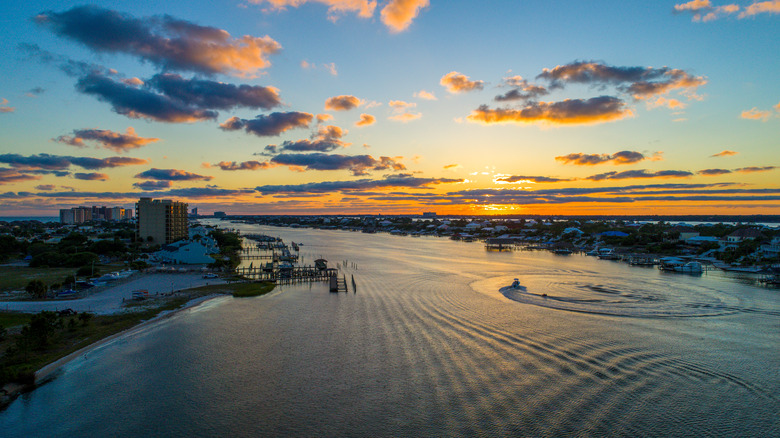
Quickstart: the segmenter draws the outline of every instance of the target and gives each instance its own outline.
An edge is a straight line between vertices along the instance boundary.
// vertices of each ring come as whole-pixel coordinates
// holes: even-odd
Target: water
[[[52,222],[59,222],[59,217],[57,216],[0,216],[0,222],[4,221],[9,223],[15,221],[37,221],[45,223]]]
[[[285,286],[267,296],[249,299],[220,298],[124,336],[67,365],[55,379],[19,399],[0,415],[4,436],[501,436],[777,436],[780,389],[780,294],[712,272],[699,277],[671,274],[583,256],[557,256],[544,252],[487,252],[477,243],[332,231],[297,230],[237,225],[247,232],[262,231],[304,244],[300,251],[305,264],[323,255],[332,266],[346,260],[346,278],[356,277],[357,293],[328,294],[326,284]],[[508,298],[499,290],[518,276],[528,296]]]

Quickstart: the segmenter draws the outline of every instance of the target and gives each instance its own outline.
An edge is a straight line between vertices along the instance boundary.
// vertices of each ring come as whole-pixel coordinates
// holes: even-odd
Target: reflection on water
[[[355,277],[358,293],[330,294],[325,284],[286,286],[268,296],[250,299],[222,298],[129,335],[68,365],[58,378],[20,399],[0,415],[5,436],[100,436],[269,436],[446,436],[451,435],[582,436],[774,436],[778,430],[778,351],[780,315],[777,292],[742,284],[717,276],[675,276],[581,256],[555,257],[546,253],[484,251],[481,245],[444,240],[330,231],[296,230],[244,226],[301,243],[302,258],[306,264],[321,256],[346,266],[342,273]],[[517,276],[526,291],[500,291]]]

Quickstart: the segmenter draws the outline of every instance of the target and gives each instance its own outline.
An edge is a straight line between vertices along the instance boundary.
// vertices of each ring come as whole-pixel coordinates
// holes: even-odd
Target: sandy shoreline
[[[48,379],[53,378],[53,374],[65,365],[83,355],[95,349],[105,345],[120,337],[133,333],[143,328],[175,315],[183,311],[192,309],[208,301],[221,297],[228,296],[227,294],[213,294],[196,298],[186,302],[182,307],[168,311],[162,311],[157,315],[150,319],[142,322],[134,326],[99,340],[46,365],[35,372],[35,383],[31,385],[24,385],[16,383],[12,383],[5,385],[2,389],[6,392],[0,399],[0,409],[3,409],[12,403],[19,394],[32,390],[39,385],[46,382]]]

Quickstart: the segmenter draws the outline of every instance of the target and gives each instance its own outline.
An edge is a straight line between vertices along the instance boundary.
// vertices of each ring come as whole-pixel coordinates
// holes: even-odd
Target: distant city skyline
[[[185,7],[157,2],[111,2],[37,1],[1,6],[6,28],[0,91],[0,216],[57,216],[60,210],[85,205],[108,205],[132,208],[141,197],[181,201],[205,214],[423,214],[601,215],[780,214],[780,84],[779,80],[780,1],[555,2],[403,0],[257,0],[222,2],[194,0]]]

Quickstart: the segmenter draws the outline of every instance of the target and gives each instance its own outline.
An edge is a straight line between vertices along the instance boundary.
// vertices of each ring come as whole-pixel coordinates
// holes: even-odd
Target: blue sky
[[[2,6],[5,35],[0,93],[0,215],[56,214],[59,208],[91,204],[131,206],[140,196],[181,199],[205,212],[220,210],[236,213],[396,213],[598,214],[667,213],[777,214],[780,201],[778,146],[780,135],[780,59],[778,55],[780,1],[692,2],[465,1],[409,0],[261,0],[250,2],[193,1],[181,6],[157,2],[33,2]],[[325,107],[332,97],[343,105]],[[250,53],[246,44],[264,47]]]

